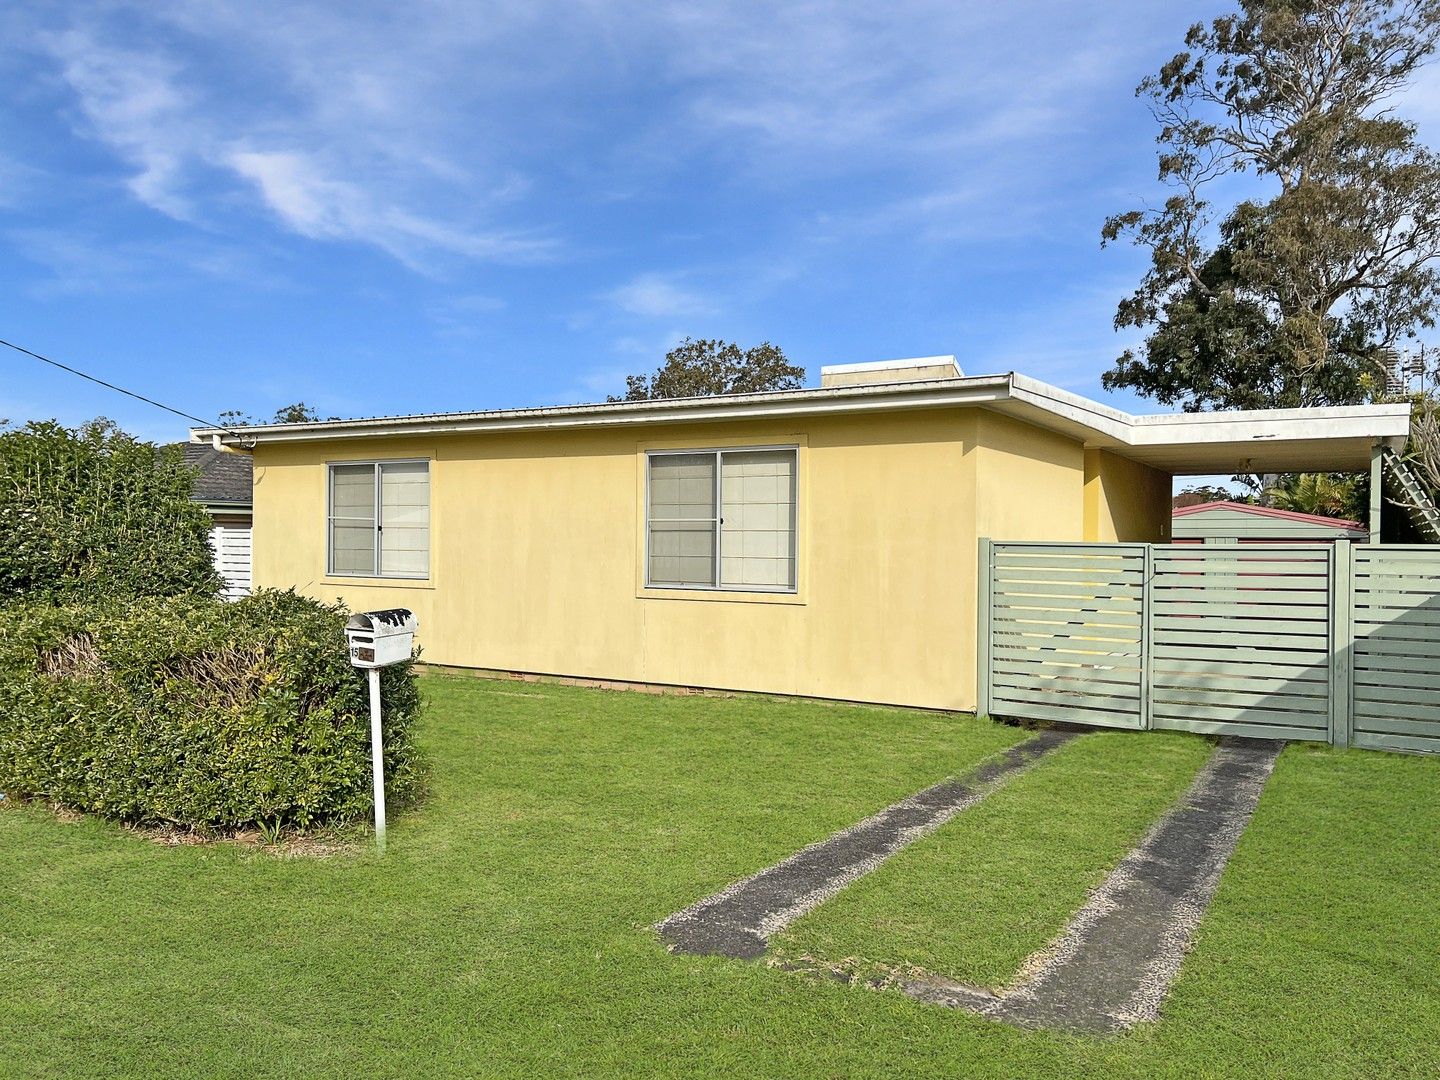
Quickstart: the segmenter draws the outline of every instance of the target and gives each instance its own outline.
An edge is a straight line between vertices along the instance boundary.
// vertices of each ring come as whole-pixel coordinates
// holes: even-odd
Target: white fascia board
[[[1091,433],[1096,442],[1126,446],[1129,442],[1129,432],[1137,418],[1125,412],[1018,373],[1011,373],[1012,400],[1032,406]]]
[[[1091,445],[1135,448],[1279,439],[1287,441],[1367,438],[1395,443],[1409,438],[1411,407],[1404,403],[1267,410],[1133,415],[1019,374],[1014,374],[1012,400],[1031,404],[1069,422],[1095,432]]]
[[[249,446],[259,443],[363,438],[367,437],[565,429],[796,417],[843,413],[979,405],[1003,400],[1009,393],[1009,376],[991,376],[876,386],[871,385],[744,395],[484,412],[246,427],[230,431],[212,428],[192,429],[191,439],[218,437],[224,444]]]
[[[1181,444],[1228,443],[1277,440],[1294,441],[1366,438],[1390,443],[1403,442],[1410,433],[1411,409],[1407,403],[1280,410],[1148,415],[1136,417],[1131,430],[1130,445],[1140,447]]]
[[[215,428],[191,429],[191,439],[247,448],[259,443],[346,439],[387,436],[546,430],[744,420],[941,407],[984,406],[1071,436],[1089,447],[1120,451],[1215,444],[1250,443],[1368,439],[1400,446],[1409,435],[1410,406],[1403,404],[1238,412],[1162,414],[1137,416],[1017,373],[902,383],[870,384],[729,396],[394,417],[247,427],[232,431]],[[913,365],[919,361],[888,361],[879,363]]]

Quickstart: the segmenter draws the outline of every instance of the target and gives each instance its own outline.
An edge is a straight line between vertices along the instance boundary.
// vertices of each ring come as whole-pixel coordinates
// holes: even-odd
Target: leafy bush
[[[49,799],[69,807],[126,821],[224,829],[258,822],[306,827],[369,817],[372,812],[368,699],[365,675],[349,665],[344,635],[346,612],[287,592],[264,591],[232,603],[196,597],[153,598],[127,606],[59,606],[24,602],[0,609],[0,792]],[[387,804],[398,807],[414,800],[422,787],[422,770],[410,732],[420,706],[415,676],[408,663],[384,670],[382,680]]]
[[[191,499],[195,474],[176,447],[158,447],[129,437],[108,421],[96,421],[74,431],[47,420],[0,432],[0,572],[0,603],[22,598],[69,602],[184,594],[215,596],[221,586],[208,545],[209,514]]]

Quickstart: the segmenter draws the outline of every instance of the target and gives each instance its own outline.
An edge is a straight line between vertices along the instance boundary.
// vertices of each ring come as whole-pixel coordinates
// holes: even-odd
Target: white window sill
[[[806,600],[802,592],[762,591],[747,591],[735,589],[689,589],[658,586],[640,586],[636,594],[639,599],[772,604],[795,606],[805,606]]]
[[[433,590],[435,586],[431,578],[399,578],[395,577],[343,576],[325,575],[320,580],[319,584],[350,587]]]

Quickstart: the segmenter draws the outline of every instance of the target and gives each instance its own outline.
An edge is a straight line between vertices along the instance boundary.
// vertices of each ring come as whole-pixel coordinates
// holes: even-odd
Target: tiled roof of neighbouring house
[[[201,470],[194,487],[194,499],[206,503],[239,503],[250,504],[252,500],[252,459],[250,454],[220,451],[207,444],[188,443],[183,445],[184,459],[188,464]]]

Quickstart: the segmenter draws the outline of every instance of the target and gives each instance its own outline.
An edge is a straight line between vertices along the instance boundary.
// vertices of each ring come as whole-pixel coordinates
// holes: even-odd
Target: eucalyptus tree
[[[1145,330],[1144,344],[1121,355],[1102,382],[1191,410],[1355,403],[1381,392],[1385,365],[1406,340],[1436,323],[1440,245],[1440,161],[1394,108],[1440,39],[1440,0],[1242,0],[1238,11],[1190,28],[1182,50],[1138,86],[1159,125],[1159,179],[1170,191],[1162,204],[1114,214],[1102,228],[1103,243],[1127,239],[1149,251],[1149,266],[1136,289],[1118,305],[1115,327]],[[1238,187],[1249,197],[1234,202]]]

